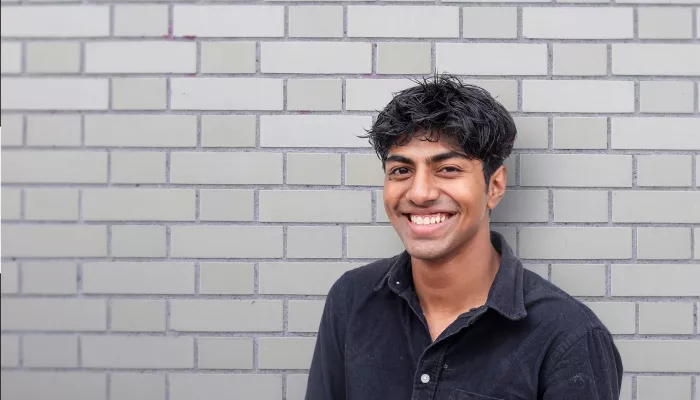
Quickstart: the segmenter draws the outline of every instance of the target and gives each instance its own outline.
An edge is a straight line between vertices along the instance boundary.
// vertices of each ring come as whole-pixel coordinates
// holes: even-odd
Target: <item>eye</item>
[[[452,173],[462,172],[460,171],[462,170],[458,168],[453,166],[447,166],[442,168],[441,168],[439,172]]]
[[[396,167],[390,171],[390,175],[404,175],[409,173],[410,172],[408,168],[406,167]]]

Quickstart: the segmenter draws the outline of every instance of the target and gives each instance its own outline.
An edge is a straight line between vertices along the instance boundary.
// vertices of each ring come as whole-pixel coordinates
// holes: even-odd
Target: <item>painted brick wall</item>
[[[437,71],[454,73],[491,91],[514,115],[520,132],[514,155],[508,160],[510,189],[493,216],[495,230],[503,232],[529,267],[587,303],[613,331],[626,365],[622,400],[700,400],[700,336],[697,317],[700,298],[700,97],[700,1],[692,0],[457,1],[247,1],[243,2],[2,0],[2,400],[198,400],[202,399],[301,400],[323,301],[329,287],[344,271],[402,250],[383,211],[380,166],[366,141],[357,138],[396,91],[411,85],[408,79]]]

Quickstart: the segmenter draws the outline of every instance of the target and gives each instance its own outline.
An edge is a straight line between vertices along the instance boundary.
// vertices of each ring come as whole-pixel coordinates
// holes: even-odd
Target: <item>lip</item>
[[[454,218],[455,218],[456,214],[452,214],[450,218],[438,224],[420,225],[413,223],[410,219],[409,214],[404,214],[403,217],[410,230],[414,236],[434,236],[440,234],[440,232],[448,227],[452,223]]]

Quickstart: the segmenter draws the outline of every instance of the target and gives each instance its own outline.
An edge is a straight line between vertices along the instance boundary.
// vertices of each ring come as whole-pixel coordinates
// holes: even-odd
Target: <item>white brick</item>
[[[232,300],[226,299],[196,300],[190,299],[188,300],[171,300],[171,319],[172,329],[176,331],[215,332],[282,332],[283,320],[282,300]]]
[[[640,302],[639,307],[639,330],[640,334],[693,334],[693,304],[682,302]]]
[[[196,43],[180,42],[137,42],[131,41],[129,42],[97,42],[87,43],[85,49],[86,54],[85,65],[86,73],[180,73],[195,72],[196,68]]]
[[[203,115],[201,118],[202,147],[254,147],[256,139],[256,120],[255,116],[249,115]]]
[[[361,265],[357,263],[337,262],[273,262],[260,264],[260,294],[285,294],[326,295],[332,286],[342,274]],[[315,277],[309,280],[308,277]]]
[[[260,190],[259,195],[259,217],[261,222],[371,222],[371,193],[367,191],[352,191],[348,190],[336,191],[290,190]]]
[[[485,43],[470,44],[460,43],[437,44],[437,57],[436,62],[438,70],[461,75],[547,75],[547,46],[543,44]]]
[[[201,43],[201,73],[253,73],[256,69],[256,46],[255,42],[205,42]]]
[[[32,146],[79,146],[81,143],[81,116],[77,115],[29,115],[27,118],[27,145]]]
[[[273,226],[195,226],[171,226],[172,257],[222,258],[278,258],[283,256],[283,227]]]
[[[613,191],[612,212],[613,222],[656,223],[700,223],[700,191],[683,192],[679,191]]]
[[[612,296],[696,296],[700,295],[700,285],[696,285],[700,280],[700,269],[697,264],[633,264],[617,265],[613,264],[611,277],[612,291]]]
[[[166,400],[166,379],[165,374],[159,373],[151,373],[135,372],[133,373],[112,373],[110,376],[110,390],[109,395],[111,400]]]
[[[81,342],[82,346],[82,366],[86,368],[133,369],[153,369],[168,368],[175,369],[192,368],[194,364],[194,338],[182,336],[175,337],[135,336],[108,336],[104,335],[98,336],[84,335]]]
[[[115,221],[128,220],[157,221],[193,221],[195,217],[195,191],[187,189],[173,189],[119,188],[100,188],[96,189],[83,189],[83,213],[85,220]]]
[[[165,110],[167,107],[167,82],[165,78],[140,77],[138,78],[112,78],[112,108],[115,110]]]
[[[692,31],[692,9],[688,8],[650,7],[640,7],[638,11],[639,38],[664,39],[691,39],[693,34]]]
[[[19,355],[20,351],[19,336],[13,335],[7,335],[3,334],[0,339],[0,364],[2,368],[15,367],[19,366]]]
[[[225,337],[204,337],[198,339],[198,368],[203,369],[253,369],[253,338]]]
[[[690,81],[642,81],[640,84],[640,112],[692,113],[694,109],[694,84]]]
[[[108,105],[108,80],[97,78],[34,78],[4,78],[2,86],[0,86],[1,106],[2,110],[18,109],[25,110],[106,110]]]
[[[554,222],[608,222],[608,191],[556,190],[554,193]]]
[[[545,117],[513,117],[517,130],[516,140],[514,144],[514,149],[528,149],[537,148],[546,149],[548,146],[548,119]]]
[[[21,56],[22,58],[21,42],[4,42],[0,44],[0,70],[3,74],[10,73],[21,73]]]
[[[517,37],[517,8],[513,7],[468,7],[463,9],[463,37],[468,38],[500,38],[504,39]]]
[[[316,111],[324,111],[341,110],[342,106],[342,81],[339,79],[289,79],[287,82],[287,110],[293,110]]]
[[[49,368],[54,367],[78,367],[78,339],[77,335],[65,335],[61,334],[48,336],[44,335],[26,335],[23,339],[23,347],[24,365],[28,367],[44,367]]]
[[[261,47],[261,71],[265,73],[304,73],[317,74],[340,73],[371,73],[372,54],[371,43],[327,42],[262,42]]]
[[[289,300],[289,332],[317,332],[320,322],[325,303],[323,300]]]
[[[223,189],[200,189],[200,221],[253,221],[254,217],[254,195],[253,190],[247,190],[241,189],[237,190]]]
[[[282,184],[283,163],[282,153],[266,153],[244,152],[233,153],[217,152],[176,152],[171,155],[171,183],[198,184]]]
[[[459,8],[446,6],[369,6],[348,6],[348,20],[347,33],[348,37],[393,37],[434,38],[459,37]]]
[[[17,293],[19,290],[19,267],[17,263],[13,262],[2,262],[1,269],[5,271],[5,275],[1,280],[0,292],[3,294],[8,294]]]
[[[268,337],[259,339],[259,349],[258,356],[260,369],[309,369],[314,351],[316,340],[314,337]]]
[[[670,155],[656,154],[654,155],[641,155],[637,156],[637,184],[640,186],[671,186],[688,187],[692,185],[692,157],[689,155]]]
[[[349,226],[347,229],[347,256],[350,258],[380,258],[391,257],[400,253],[405,249],[395,230],[390,226]]]
[[[0,21],[2,37],[101,37],[109,36],[109,7],[100,5],[51,5],[12,7],[3,7]]]
[[[573,296],[604,296],[606,292],[606,278],[605,265],[599,264],[556,264],[552,266],[552,271],[551,282]]]
[[[31,399],[53,400],[74,399],[106,400],[106,374],[101,372],[52,372],[30,371],[2,371],[3,386],[2,390],[3,398],[20,400]]]
[[[392,99],[395,94],[400,91],[406,89],[415,85],[415,83],[406,79],[346,79],[346,110],[362,110],[371,111],[382,110]]]
[[[194,264],[190,262],[92,262],[83,264],[83,288],[85,293],[104,294],[194,294],[195,290],[195,271]]]
[[[152,4],[145,5],[137,4],[121,4],[114,7],[114,36],[143,37],[156,37],[168,35],[168,5]]]
[[[604,44],[585,44],[555,43],[553,46],[553,75],[586,76],[607,75],[607,46]]]
[[[632,187],[632,156],[626,155],[592,154],[521,154],[521,186],[530,186],[603,187]]]
[[[196,147],[197,124],[195,116],[187,115],[87,115],[85,119],[86,146],[125,147]]]
[[[569,7],[565,8],[555,7],[532,7],[523,9],[523,37],[528,38],[573,39],[624,39],[633,37],[633,8],[617,8]]]
[[[686,373],[700,371],[700,341],[696,340],[649,340],[617,339],[616,343],[625,367],[625,371],[632,372],[681,372]],[[659,399],[655,395],[646,400]],[[686,383],[690,377],[685,377]],[[641,377],[637,377],[639,383]]]
[[[3,227],[3,240],[2,244],[4,256],[9,257],[98,257],[107,255],[107,238],[105,226],[87,225],[45,225],[7,225]]]
[[[77,267],[75,262],[65,262],[55,261],[39,262],[36,261],[32,262],[23,262],[22,268],[23,290],[23,294],[75,294],[77,291]]]
[[[608,112],[634,112],[634,83],[625,81],[593,81],[571,80],[524,80],[523,85],[523,111],[530,112],[568,112],[585,113]]]
[[[283,110],[283,87],[281,79],[258,78],[171,78],[171,107],[175,110]]]
[[[700,75],[700,45],[696,44],[612,44],[612,74],[617,75]]]
[[[617,227],[523,227],[520,232],[520,257],[527,259],[630,259],[632,255],[632,233],[631,228]]]
[[[545,190],[509,190],[506,195],[494,210],[490,220],[493,222],[548,222],[548,192]]]
[[[636,331],[636,318],[635,303],[631,302],[586,302],[585,305],[590,308],[609,330],[613,334],[634,334]]]
[[[289,8],[289,37],[343,37],[343,6],[295,6]]]
[[[553,120],[553,148],[558,149],[606,149],[608,141],[607,136],[607,119],[599,117],[555,117]]]
[[[57,41],[43,42],[30,42],[27,44],[26,57],[26,68],[28,73],[76,73],[80,72],[80,43],[76,42],[55,42]]]
[[[217,262],[202,262],[200,265],[200,294],[254,294],[255,276],[254,265],[249,263]]]
[[[2,162],[3,172],[2,177],[3,183],[107,183],[107,154],[103,152],[65,151],[34,151],[18,150],[16,151],[4,151],[2,155]]]
[[[428,74],[431,70],[431,43],[386,42],[377,43],[377,74]]]
[[[166,154],[159,152],[124,152],[120,151],[111,153],[112,183],[165,183],[166,179]]]
[[[624,3],[647,4],[657,3],[662,4],[697,4],[700,2],[697,0],[620,0],[616,2],[624,5]]]
[[[278,374],[230,374],[226,373],[210,374],[189,374],[170,374],[171,390],[171,400],[189,400],[214,399],[224,393],[232,398],[247,399],[282,399],[282,376]]]
[[[679,400],[691,400],[692,393],[691,384],[691,376],[639,376],[637,379],[637,400],[654,400],[664,398]]]
[[[549,265],[547,264],[523,264],[523,267],[528,270],[538,275],[544,279],[549,281]]]
[[[74,221],[78,220],[79,215],[78,204],[79,194],[77,189],[59,188],[29,188],[25,190],[25,219],[30,220]]]
[[[176,5],[173,12],[174,18],[174,36],[218,37],[284,37],[284,7],[278,6],[229,5]]]
[[[339,226],[289,226],[287,229],[287,256],[290,258],[342,258],[342,244],[343,240],[342,233],[342,228]]]
[[[382,186],[384,182],[385,175],[383,170],[381,161],[376,154],[345,154],[345,185]]]
[[[308,376],[307,374],[287,374],[287,400],[304,400],[305,394],[307,390]]]
[[[300,153],[287,153],[287,172],[286,183],[294,185],[340,185],[341,181],[341,158],[340,154],[327,153]]]
[[[113,225],[111,240],[112,240],[111,255],[115,257],[166,257],[166,230],[164,226],[134,225]]]
[[[23,117],[20,115],[2,115],[0,124],[2,127],[2,134],[0,138],[3,147],[8,146],[21,146],[23,143],[23,132],[24,126]]]
[[[21,194],[21,189],[3,188],[1,192],[2,198],[2,209],[0,214],[3,221],[8,220],[19,220],[21,217],[21,209],[22,205]]]
[[[0,304],[3,331],[8,330],[66,331],[104,331],[106,327],[106,300],[98,299],[87,299],[65,298],[61,299],[41,298],[4,298]]]
[[[518,108],[517,104],[518,100],[518,84],[516,80],[464,80],[463,83],[475,85],[484,89],[488,92],[500,103],[505,107],[507,111],[516,111]]]
[[[700,119],[692,117],[684,118],[662,117],[635,117],[633,118],[612,118],[612,125],[611,148],[616,149],[655,150],[700,150]],[[658,134],[663,131],[663,135]]]
[[[357,137],[365,134],[364,129],[371,126],[371,117],[367,116],[331,115],[262,115],[260,119],[260,143],[261,147],[365,147],[369,146],[367,139]]]

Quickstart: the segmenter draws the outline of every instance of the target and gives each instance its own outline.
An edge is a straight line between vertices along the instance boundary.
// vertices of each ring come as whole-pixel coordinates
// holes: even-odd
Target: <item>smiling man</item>
[[[512,150],[516,134],[515,124],[506,109],[481,88],[465,85],[454,77],[440,76],[399,93],[379,115],[368,135],[385,169],[384,208],[406,251],[392,258],[380,260],[345,273],[331,288],[324,308],[307,386],[306,400],[434,400],[522,399],[573,400],[618,399],[623,370],[621,360],[610,333],[588,308],[536,274],[524,269],[502,235],[490,230],[490,214],[506,193],[506,168],[503,163]]]

